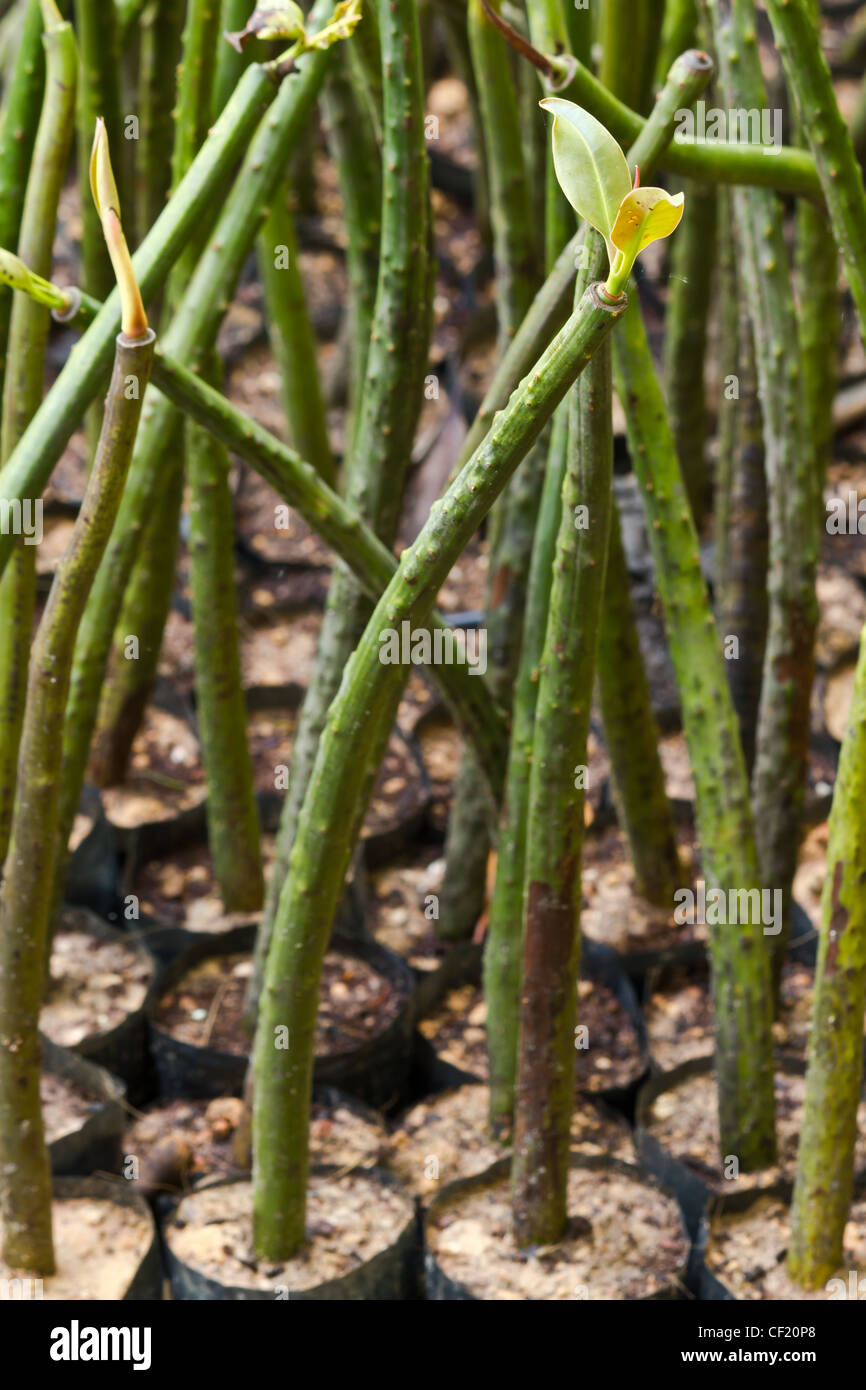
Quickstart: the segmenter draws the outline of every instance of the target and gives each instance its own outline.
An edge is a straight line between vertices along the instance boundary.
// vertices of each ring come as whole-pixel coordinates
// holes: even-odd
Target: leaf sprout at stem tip
[[[308,51],[327,48],[338,41],[350,37],[362,17],[361,0],[339,0],[329,23],[317,33],[311,35],[306,33],[304,12],[293,0],[285,0],[281,5],[258,5],[243,30],[225,33],[224,37],[240,53],[252,39],[271,40],[293,40],[292,47],[277,61],[282,65]]]
[[[97,121],[90,166],[90,180],[93,197],[120,292],[122,316],[122,330],[126,337],[133,340],[148,337],[148,322],[122,226],[118,192],[112,169],[107,135],[103,118]]]
[[[663,188],[641,186],[637,170],[633,186],[625,156],[616,140],[596,118],[579,106],[562,98],[548,97],[540,105],[554,114],[553,139],[554,166],[559,183],[575,211],[605,238],[611,270],[604,290],[613,302],[620,297],[627,283],[637,255],[652,241],[668,236],[682,220],[684,194],[669,195]]]

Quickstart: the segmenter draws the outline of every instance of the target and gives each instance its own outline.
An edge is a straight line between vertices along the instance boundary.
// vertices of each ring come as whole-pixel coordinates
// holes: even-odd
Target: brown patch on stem
[[[848,925],[849,913],[839,899],[839,894],[844,876],[844,862],[840,860],[834,865],[831,895],[832,910],[829,927],[828,945],[825,963],[825,974],[835,973],[837,963],[839,940]]]

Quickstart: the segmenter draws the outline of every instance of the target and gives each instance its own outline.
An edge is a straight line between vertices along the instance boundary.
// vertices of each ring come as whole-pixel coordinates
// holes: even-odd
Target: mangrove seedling
[[[0,1209],[3,1219],[3,1258],[8,1266],[46,1276],[55,1272],[51,1218],[51,1174],[44,1133],[40,1094],[40,1049],[38,1022],[45,975],[45,957],[53,899],[51,870],[60,819],[60,750],[75,639],[89,591],[115,519],[131,456],[156,339],[148,325],[123,234],[104,128],[99,124],[90,168],[94,197],[118,281],[121,304],[121,324],[100,439],[70,543],[57,568],[31,655],[11,833],[0,902],[0,1032],[5,1044],[0,1051]]]

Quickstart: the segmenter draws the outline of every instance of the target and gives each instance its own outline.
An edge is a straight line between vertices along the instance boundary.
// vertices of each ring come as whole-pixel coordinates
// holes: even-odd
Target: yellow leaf
[[[646,187],[631,190],[622,200],[610,233],[610,240],[621,253],[630,267],[636,257],[648,244],[671,234],[681,221],[685,196],[681,193],[671,196],[662,188]]]

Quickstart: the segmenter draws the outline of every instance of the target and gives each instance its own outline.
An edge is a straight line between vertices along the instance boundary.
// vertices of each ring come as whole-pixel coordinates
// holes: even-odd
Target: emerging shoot
[[[308,51],[328,48],[333,44],[351,36],[362,17],[361,0],[339,0],[331,19],[322,30],[312,34],[306,32],[304,14],[298,5],[290,0],[280,5],[264,5],[256,7],[244,30],[225,33],[226,40],[240,53],[252,39],[271,40],[293,40],[292,47],[279,59],[281,66]]]
[[[124,335],[133,341],[147,337],[148,322],[122,225],[118,194],[113,172],[104,121],[100,118],[97,123],[90,165],[90,180],[94,202],[99,216],[121,297],[121,328]]]
[[[671,235],[682,217],[684,195],[680,193],[672,196],[659,187],[640,187],[637,177],[633,188],[626,158],[617,142],[600,122],[578,105],[561,98],[547,97],[539,104],[554,114],[553,139],[554,166],[559,183],[576,213],[603,236],[607,245],[610,268],[604,292],[613,302],[621,297],[638,254],[653,241]]]

